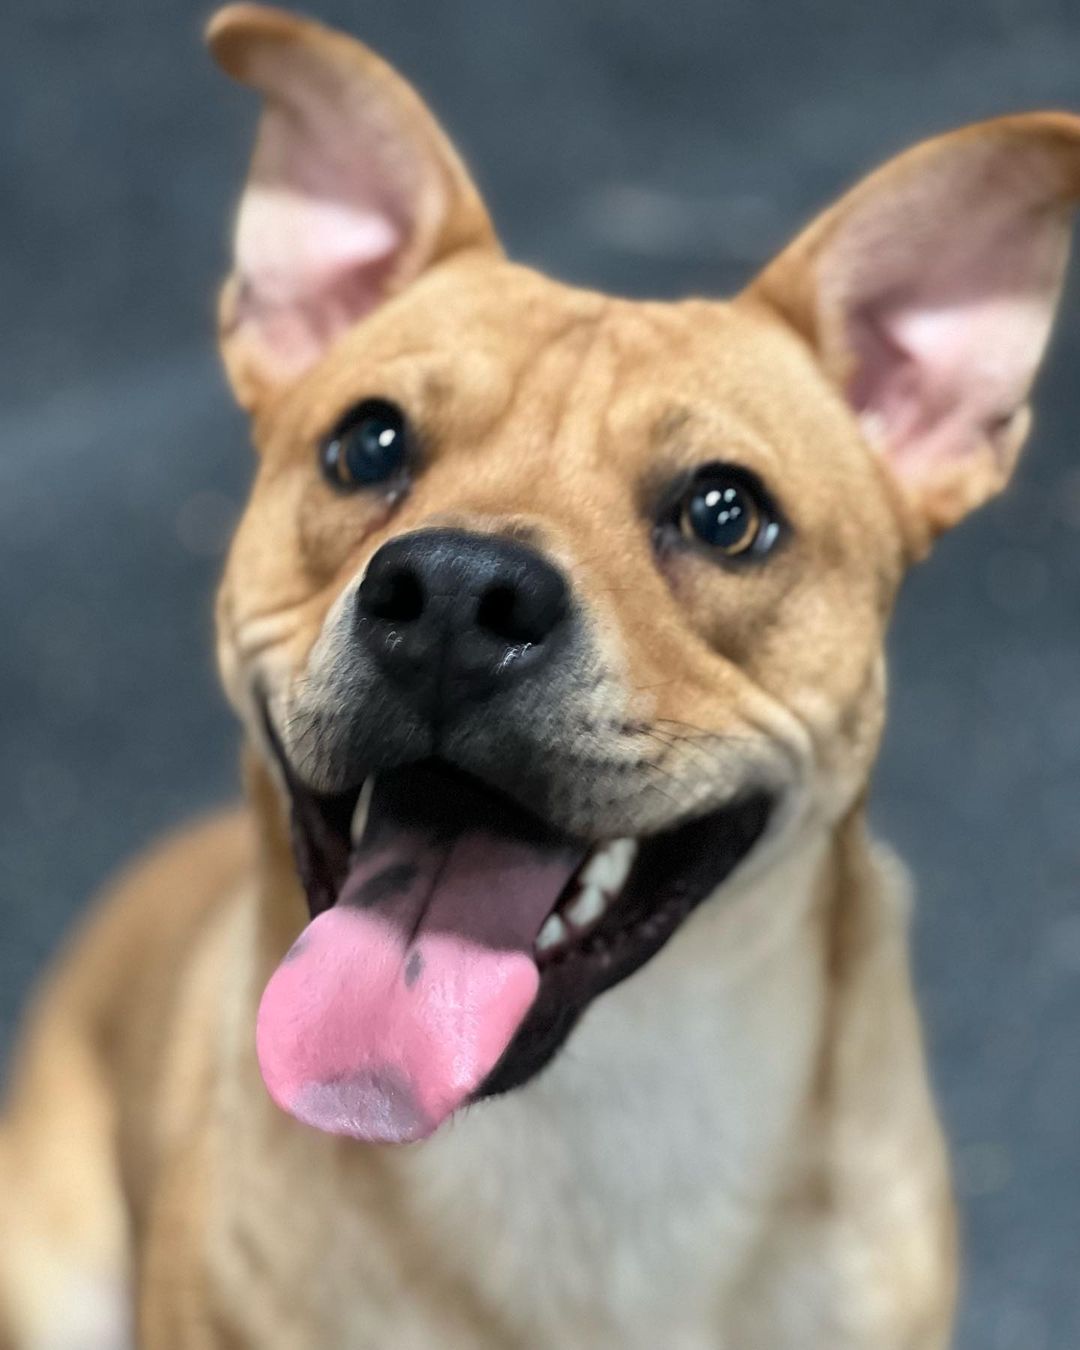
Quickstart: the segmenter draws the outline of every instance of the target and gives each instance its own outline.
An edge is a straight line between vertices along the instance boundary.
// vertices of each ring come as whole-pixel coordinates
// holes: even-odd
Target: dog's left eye
[[[675,512],[677,528],[686,540],[706,545],[709,549],[731,559],[762,556],[771,550],[781,533],[777,515],[766,492],[754,475],[735,467],[715,465],[700,470],[680,495]]]
[[[320,456],[323,473],[334,487],[345,490],[382,484],[402,474],[407,464],[409,435],[407,422],[400,408],[385,399],[367,399],[358,404],[344,417],[321,445]]]

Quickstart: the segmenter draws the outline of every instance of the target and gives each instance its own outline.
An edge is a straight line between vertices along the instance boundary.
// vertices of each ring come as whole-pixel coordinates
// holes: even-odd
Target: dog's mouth
[[[760,792],[648,838],[585,843],[561,833],[479,780],[435,760],[391,770],[340,796],[321,796],[300,785],[282,758],[291,795],[295,854],[313,919],[269,981],[260,1006],[256,1044],[263,1077],[274,1101],[297,1118],[320,1129],[369,1141],[402,1142],[425,1138],[462,1105],[524,1083],[549,1061],[593,998],[643,965],[747,854],[768,823],[772,798]]]

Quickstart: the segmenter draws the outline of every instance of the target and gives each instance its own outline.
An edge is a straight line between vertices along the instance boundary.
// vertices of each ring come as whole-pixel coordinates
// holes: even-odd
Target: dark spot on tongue
[[[412,863],[394,863],[368,877],[361,885],[352,889],[342,898],[344,903],[361,908],[375,906],[381,902],[409,889],[416,879],[418,868]]]
[[[407,988],[413,988],[423,971],[424,963],[423,956],[418,950],[414,950],[409,957],[404,970],[404,982]]]

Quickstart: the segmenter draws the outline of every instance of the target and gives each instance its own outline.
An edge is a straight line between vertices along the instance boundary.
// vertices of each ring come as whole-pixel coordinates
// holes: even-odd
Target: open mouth
[[[292,802],[294,852],[313,918],[271,979],[260,1004],[257,1043],[262,1075],[275,1102],[304,1122],[330,1132],[383,1143],[425,1138],[456,1110],[472,1101],[519,1086],[549,1062],[592,999],[642,966],[748,853],[769,821],[771,797],[760,792],[649,838],[585,842],[563,835],[487,784],[435,760],[392,769],[339,796],[319,796],[298,783],[282,756]]]

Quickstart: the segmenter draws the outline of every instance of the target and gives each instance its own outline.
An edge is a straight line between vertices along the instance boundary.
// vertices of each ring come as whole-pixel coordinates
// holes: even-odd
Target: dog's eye
[[[754,476],[742,470],[720,466],[711,466],[700,471],[682,495],[678,507],[678,527],[685,538],[702,543],[726,557],[762,556],[771,549],[779,537],[780,527],[765,492]]]
[[[402,410],[383,399],[367,399],[355,406],[338,424],[322,444],[320,454],[323,472],[333,486],[345,490],[381,484],[401,474],[406,465],[408,453],[408,426]]]

